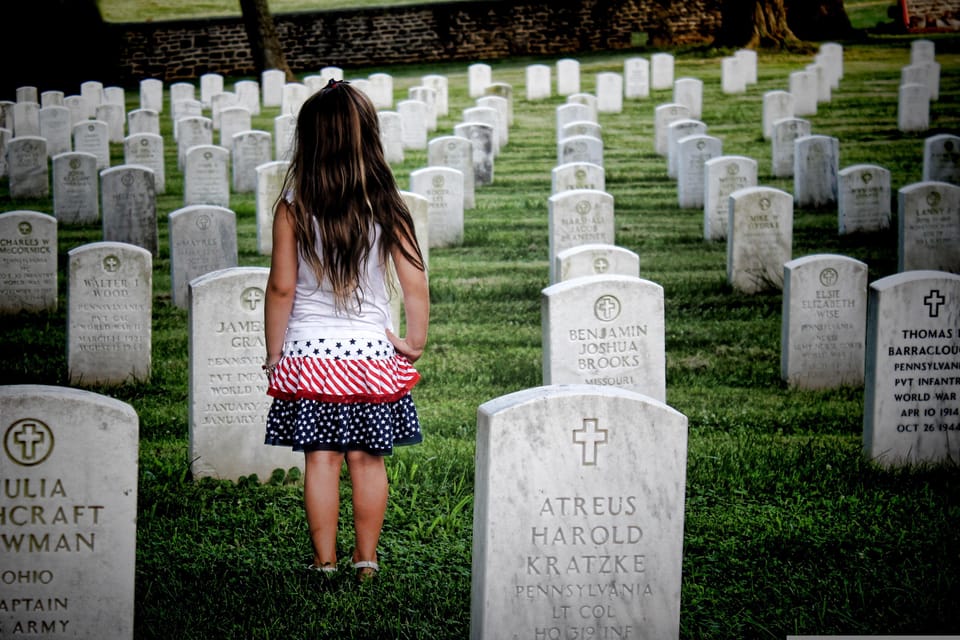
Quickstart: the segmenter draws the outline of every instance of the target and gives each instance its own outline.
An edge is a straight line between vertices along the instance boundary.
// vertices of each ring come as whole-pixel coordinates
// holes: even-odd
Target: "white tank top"
[[[321,337],[384,337],[386,328],[393,329],[385,266],[380,259],[379,252],[381,228],[376,224],[373,231],[373,241],[365,268],[361,273],[361,298],[359,306],[352,297],[348,304],[348,309],[337,309],[334,303],[334,297],[326,278],[319,288],[313,270],[299,257],[296,291],[286,334],[286,341],[313,339]]]

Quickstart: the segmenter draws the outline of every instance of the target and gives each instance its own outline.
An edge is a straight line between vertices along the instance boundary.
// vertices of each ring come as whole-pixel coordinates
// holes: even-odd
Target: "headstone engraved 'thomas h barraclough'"
[[[916,270],[881,278],[870,285],[868,301],[863,448],[867,457],[887,466],[921,463],[960,463],[960,299],[960,276],[942,271]]]
[[[0,637],[49,637],[133,639],[138,446],[138,416],[128,404],[95,393],[64,387],[36,385],[0,386],[0,432],[4,442],[0,454],[0,533],[0,603]]]
[[[471,598],[471,639],[642,638],[667,640],[679,638],[679,622],[687,435],[687,417],[649,397],[619,388],[588,385],[560,385],[528,389],[491,400],[478,408]]]

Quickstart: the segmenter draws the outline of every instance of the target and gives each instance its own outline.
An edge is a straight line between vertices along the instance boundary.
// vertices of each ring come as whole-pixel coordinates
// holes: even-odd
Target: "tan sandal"
[[[311,571],[317,571],[329,575],[336,573],[338,569],[337,564],[328,562],[318,566],[314,564],[310,564],[305,567]]]

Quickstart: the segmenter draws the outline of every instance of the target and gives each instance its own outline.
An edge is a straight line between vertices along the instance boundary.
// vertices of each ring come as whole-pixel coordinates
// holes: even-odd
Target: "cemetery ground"
[[[524,67],[535,60],[492,62],[493,79],[513,85],[515,119],[508,142],[495,162],[493,184],[477,188],[476,208],[466,211],[463,245],[429,250],[432,321],[427,351],[417,365],[424,378],[414,391],[426,437],[422,445],[398,449],[388,461],[390,497],[380,551],[382,570],[377,580],[358,588],[348,570],[330,580],[303,569],[312,557],[302,507],[302,481],[296,470],[234,482],[192,478],[188,456],[188,312],[172,304],[166,215],[184,204],[168,112],[162,118],[167,170],[165,194],[158,196],[160,251],[153,263],[153,349],[150,381],[93,390],[132,404],[141,419],[134,635],[138,638],[467,638],[469,633],[474,454],[477,408],[490,399],[542,384],[540,293],[548,285],[547,202],[556,156],[554,114],[563,97],[531,102],[524,99]],[[626,99],[622,113],[600,113],[607,190],[615,200],[616,243],[640,255],[640,276],[664,286],[668,405],[690,418],[680,625],[681,638],[783,638],[789,634],[960,634],[960,496],[957,465],[880,469],[862,456],[863,388],[806,391],[789,388],[780,378],[781,293],[776,289],[747,296],[727,284],[725,243],[703,240],[703,210],[678,208],[676,183],[653,146],[653,108],[672,99],[667,89],[643,99]],[[909,63],[909,38],[890,38],[845,46],[841,85],[810,119],[813,131],[840,139],[840,168],[868,161],[890,169],[893,190],[920,181],[923,140],[930,134],[960,131],[960,39],[935,37],[941,71],[940,97],[931,103],[930,132],[905,134],[897,130],[897,91],[901,67]],[[812,54],[759,54],[758,83],[739,96],[720,91],[720,52],[678,51],[674,76],[704,80],[703,120],[728,154],[751,156],[759,162],[759,183],[792,192],[792,180],[771,177],[770,142],[761,137],[762,93],[787,87],[788,74],[810,63]],[[96,224],[59,227],[59,310],[5,317],[0,335],[0,383],[67,385],[65,296],[67,251],[102,238]],[[867,263],[870,282],[897,272],[896,223],[887,231],[839,236],[836,208],[794,210],[793,256],[837,252]],[[397,100],[427,72],[449,77],[450,115],[440,119],[435,136],[451,132],[462,109],[470,106],[465,63],[388,69],[346,69],[347,79],[382,70],[394,75]],[[267,266],[270,260],[257,252],[254,196],[231,194],[230,208],[237,213],[240,265]],[[592,92],[597,71],[620,71],[629,53],[579,55],[583,91]],[[0,181],[2,209],[53,212],[50,200],[11,200],[6,179]],[[409,189],[409,172],[426,165],[426,151],[409,149],[395,169],[400,188]],[[341,557],[351,553],[350,486],[342,483]],[[254,117],[254,128],[271,131],[275,108]],[[127,87],[127,109],[136,108],[137,89]],[[112,145],[112,164],[122,163],[122,145]]]

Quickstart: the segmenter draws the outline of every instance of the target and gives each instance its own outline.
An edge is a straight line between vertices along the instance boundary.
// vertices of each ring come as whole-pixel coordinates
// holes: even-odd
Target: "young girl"
[[[344,81],[333,80],[303,103],[298,115],[292,158],[275,211],[271,265],[267,283],[265,314],[266,362],[272,404],[267,417],[265,444],[291,447],[305,453],[304,503],[314,553],[312,569],[336,572],[340,471],[346,460],[352,486],[356,538],[352,561],[361,582],[379,571],[377,549],[386,510],[388,487],[384,457],[391,454],[393,446],[419,443],[423,437],[410,391],[420,378],[412,364],[423,354],[429,321],[429,294],[425,266],[412,221],[382,150],[377,112],[367,97]],[[392,331],[388,267],[392,263],[402,290],[407,335],[402,339]]]

